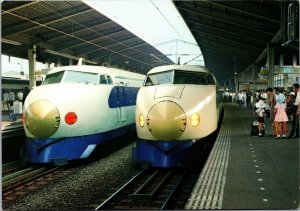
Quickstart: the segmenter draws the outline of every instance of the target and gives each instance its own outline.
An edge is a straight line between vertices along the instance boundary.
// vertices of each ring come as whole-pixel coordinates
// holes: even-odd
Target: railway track
[[[25,136],[25,132],[23,126],[21,122],[15,122],[17,123],[12,123],[12,124],[4,128],[2,128],[2,139],[7,139],[12,137],[21,136]]]
[[[129,209],[133,210],[154,209],[178,209],[183,208],[190,193],[198,177],[199,172],[188,172],[181,169],[150,169],[148,170],[144,170],[139,173],[96,208],[96,210]]]
[[[53,168],[47,167],[29,166],[23,165],[21,161],[15,161],[2,165],[2,198],[4,203],[14,200],[19,197],[26,194],[28,192],[38,188],[42,185],[46,184],[48,181],[52,179],[63,170],[57,167]]]
[[[218,131],[218,130],[208,137],[202,140],[201,145],[198,146],[199,156],[189,163],[186,163],[184,168],[164,169],[149,169],[141,171],[118,190],[96,207],[95,210],[122,210],[120,209],[139,210],[151,209],[158,210],[183,210],[196,183],[203,167],[214,144]]]

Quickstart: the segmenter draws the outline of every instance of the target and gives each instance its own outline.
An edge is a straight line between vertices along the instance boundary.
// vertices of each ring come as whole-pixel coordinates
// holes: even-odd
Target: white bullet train
[[[78,65],[76,66],[67,66],[54,68],[47,74],[41,86],[34,88],[28,95],[24,104],[24,127],[27,138],[25,146],[23,150],[23,157],[26,161],[34,163],[49,163],[53,162],[59,165],[66,164],[69,160],[80,159],[88,157],[98,144],[129,132],[135,129],[135,113],[136,97],[139,89],[142,85],[145,78],[144,75],[112,68],[95,66]]]
[[[136,145],[133,149],[132,154],[134,162],[139,165],[150,165],[154,167],[176,167],[190,161],[187,159],[193,159],[190,153],[195,144],[199,140],[212,134],[217,128],[221,107],[222,94],[218,92],[217,86],[217,82],[213,74],[203,67],[188,65],[168,65],[154,68],[148,72],[143,86],[138,92],[136,108],[136,126],[138,139]]]

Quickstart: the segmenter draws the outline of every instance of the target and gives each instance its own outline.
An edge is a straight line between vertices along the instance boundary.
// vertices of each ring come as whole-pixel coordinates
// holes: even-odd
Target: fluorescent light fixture
[[[189,63],[189,64],[204,65],[203,57],[200,49],[192,34],[174,4],[171,0],[139,0],[141,1],[133,0],[86,0],[85,3],[125,28],[154,47],[167,56],[174,62],[177,63],[179,57],[182,64],[193,59],[198,55],[201,55],[200,60]]]
[[[4,43],[10,44],[18,46],[22,44],[22,43],[15,41],[2,38],[1,37],[1,41]]]

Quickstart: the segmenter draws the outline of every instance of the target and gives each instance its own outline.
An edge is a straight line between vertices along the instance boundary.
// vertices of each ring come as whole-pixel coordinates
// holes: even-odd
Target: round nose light
[[[72,112],[70,112],[66,114],[65,117],[65,122],[70,125],[74,124],[77,120],[77,116],[76,113]]]
[[[55,105],[50,102],[46,100],[37,100],[30,104],[27,108],[24,115],[24,122],[26,127],[31,134],[38,138],[45,138],[49,137],[55,133],[58,129],[60,124],[60,115],[58,110]]]
[[[185,130],[186,126],[186,116],[183,110],[179,105],[174,102],[170,101],[162,101],[153,106],[150,110],[147,117],[147,124],[149,132],[158,140],[162,140],[169,141],[178,139]]]

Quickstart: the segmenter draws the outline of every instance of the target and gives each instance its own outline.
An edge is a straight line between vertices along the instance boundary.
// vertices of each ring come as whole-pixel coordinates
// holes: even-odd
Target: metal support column
[[[274,63],[275,55],[275,51],[274,47],[271,47],[270,44],[268,44],[267,49],[267,65],[269,70],[268,85],[269,87],[273,87],[274,85]]]
[[[29,69],[29,76],[30,84],[29,86],[30,90],[34,87],[36,86],[35,74],[36,70],[36,45],[34,45],[33,44],[32,49],[28,49],[28,53]]]
[[[243,80],[242,89],[244,90],[246,87],[246,81],[245,72],[244,71],[242,72],[243,76]]]
[[[235,80],[234,82],[235,84],[235,93],[238,94],[239,92],[239,81],[238,74],[235,73],[234,81]]]
[[[62,65],[62,61],[61,57],[57,57],[57,67],[63,66]]]
[[[256,93],[257,89],[257,85],[258,71],[258,66],[255,64],[253,64],[252,67],[252,74],[253,82],[253,86],[252,88],[254,93]]]
[[[297,55],[295,54],[293,54],[293,66],[295,66],[299,65],[297,61]]]

